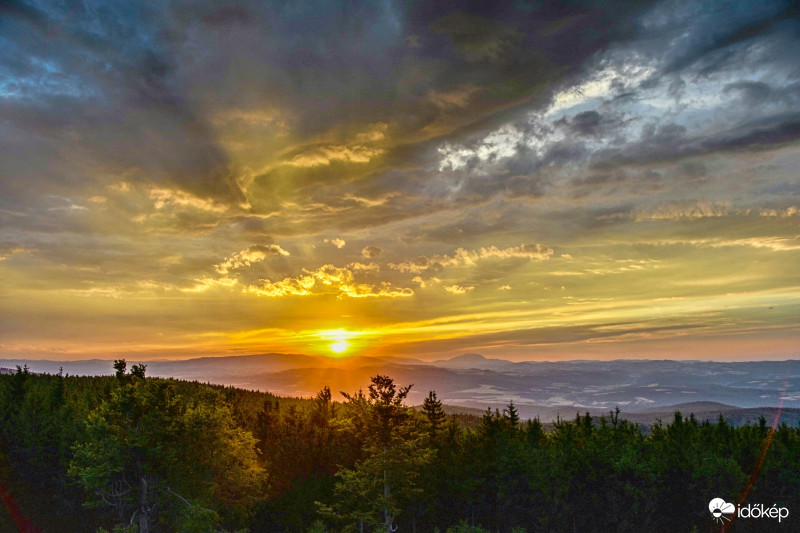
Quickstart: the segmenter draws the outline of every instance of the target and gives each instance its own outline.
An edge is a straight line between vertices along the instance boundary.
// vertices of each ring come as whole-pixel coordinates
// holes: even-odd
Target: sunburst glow
[[[337,355],[342,355],[353,348],[350,341],[350,339],[359,334],[356,332],[348,331],[344,329],[336,329],[334,330],[328,330],[319,332],[317,335],[320,340],[324,341],[326,349]]]
[[[342,340],[334,342],[330,345],[331,352],[332,351],[335,353],[340,354],[346,351],[349,347],[349,343],[345,340]]]
[[[796,49],[800,44],[794,1],[736,2],[737,9],[720,9],[724,2],[652,2],[632,12],[625,2],[420,2],[361,2],[352,14],[367,31],[342,31],[340,2],[314,1],[313,8],[281,9],[279,1],[234,8],[223,0],[203,0],[177,17],[170,2],[114,2],[113,14],[86,8],[64,13],[63,2],[18,1],[4,18],[0,43],[0,153],[15,154],[0,164],[0,321],[2,358],[89,359],[136,353],[137,360],[268,353],[344,357],[407,357],[437,360],[469,352],[519,360],[643,358],[791,359],[798,356],[800,303],[798,222],[800,218],[800,139]],[[43,35],[40,21],[62,21],[59,32]],[[587,32],[581,21],[603,20]]]

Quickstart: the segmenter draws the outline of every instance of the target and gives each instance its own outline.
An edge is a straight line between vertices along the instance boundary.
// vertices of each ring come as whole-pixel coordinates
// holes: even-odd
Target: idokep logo
[[[723,523],[732,520],[727,515],[735,514],[736,508],[734,504],[725,502],[722,498],[714,498],[709,503],[708,507],[716,522]]]
[[[739,518],[768,518],[777,519],[779,523],[790,515],[787,507],[779,507],[775,504],[771,506],[766,506],[762,504],[749,504],[739,508],[738,513]]]
[[[776,504],[770,507],[762,504],[749,504],[739,507],[738,514],[738,518],[760,518],[777,519],[779,523],[790,515],[787,507],[778,507]],[[714,498],[709,503],[708,507],[715,521],[721,523],[729,522],[732,516],[737,513],[736,505],[726,502],[720,498]]]

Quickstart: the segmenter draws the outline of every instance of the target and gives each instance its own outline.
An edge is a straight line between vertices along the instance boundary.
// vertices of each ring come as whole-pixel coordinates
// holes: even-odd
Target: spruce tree
[[[423,403],[423,412],[427,419],[431,429],[431,433],[435,435],[443,428],[446,420],[446,415],[443,409],[442,402],[438,399],[435,391],[429,391],[429,395],[425,399]]]

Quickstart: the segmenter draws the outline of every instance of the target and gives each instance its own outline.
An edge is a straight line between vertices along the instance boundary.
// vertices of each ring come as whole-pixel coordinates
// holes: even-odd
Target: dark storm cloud
[[[649,2],[622,2],[601,4],[584,2],[533,4],[499,2],[490,4],[423,4],[406,10],[407,32],[416,36],[420,44],[412,56],[417,65],[435,62],[436,71],[428,74],[414,92],[428,91],[431,86],[438,91],[455,91],[460,87],[471,87],[475,89],[468,106],[437,110],[438,115],[425,117],[415,112],[424,122],[415,125],[428,127],[444,120],[460,127],[456,130],[450,128],[455,140],[468,143],[471,136],[510,119],[519,113],[519,105],[544,105],[553,90],[579,74],[582,63],[615,40],[622,41],[633,36],[633,17],[647,6]]]
[[[626,164],[665,161],[708,153],[745,150],[770,150],[784,144],[796,142],[800,137],[800,115],[790,116],[783,114],[741,124],[724,131],[705,136],[690,136],[684,126],[673,123],[656,125],[652,124],[643,128],[641,137],[618,148],[611,148],[593,151],[582,151],[580,145],[572,144],[559,148],[563,150],[571,150],[564,155],[574,161],[590,159],[593,166],[599,168],[620,166]],[[564,160],[557,147],[549,153],[549,157]]]
[[[235,170],[209,123],[216,109],[252,109],[269,104],[290,114],[293,134],[302,138],[335,129],[355,134],[364,125],[377,120],[388,121],[394,137],[413,141],[428,127],[427,137],[451,133],[476,120],[485,120],[492,112],[547,92],[549,85],[576,71],[581,62],[615,39],[632,36],[630,16],[647,4],[635,2],[577,3],[540,6],[509,2],[486,5],[467,3],[453,5],[376,2],[350,3],[181,3],[81,3],[65,7],[13,2],[4,4],[3,81],[3,144],[13,147],[24,163],[4,165],[3,172],[36,180],[49,187],[76,187],[101,174],[129,172],[141,180],[172,184],[205,197],[237,197]],[[75,160],[64,166],[65,151]]]
[[[708,142],[708,147],[716,149],[737,149],[741,148],[756,149],[767,149],[776,145],[794,141],[800,137],[800,114],[793,116],[783,116],[771,117],[745,125],[729,132],[725,135]]]
[[[521,134],[515,155],[503,163],[511,176],[533,174],[548,166],[584,162],[597,166],[617,166],[634,162],[658,161],[718,151],[772,148],[799,138],[792,116],[797,113],[799,68],[794,51],[800,40],[800,22],[790,14],[797,12],[788,1],[755,5],[747,4],[662,2],[635,19],[636,38],[627,43],[617,43],[585,64],[584,72],[590,82],[592,69],[616,75],[601,99],[584,99],[586,103],[547,121],[534,115],[514,123]],[[652,100],[662,107],[671,101],[668,113],[653,115]],[[700,128],[692,115],[703,116],[712,127]],[[697,108],[697,100],[720,98],[712,104]],[[468,164],[472,169],[491,162],[491,157]],[[463,146],[478,151],[480,140]],[[637,82],[637,70],[649,73]],[[577,93],[591,86],[578,84]],[[535,153],[529,146],[540,144]]]
[[[8,17],[2,22],[5,38],[0,45],[3,52],[0,67],[4,77],[0,86],[0,112],[4,119],[0,131],[0,143],[16,157],[3,160],[0,172],[28,184],[30,191],[18,186],[4,197],[9,201],[27,201],[36,189],[79,191],[99,184],[111,174],[126,173],[134,179],[173,184],[205,196],[231,196],[226,156],[216,145],[201,118],[189,107],[174,76],[176,68],[157,10],[138,4],[77,3],[62,9],[49,4],[40,9],[24,6],[13,11],[22,16]]]
[[[668,50],[663,74],[684,70],[694,65],[707,72],[727,61],[732,48],[780,29],[787,24],[796,26],[798,13],[796,5],[789,0],[756,3],[726,2],[693,2],[689,3],[674,1],[660,3],[645,23],[645,29],[680,39],[679,45]]]
[[[579,95],[605,76],[614,76],[602,98],[577,98],[581,104],[549,118],[534,113],[512,123],[518,132],[514,156],[499,158],[485,137],[474,138],[459,147],[476,154],[459,156],[465,169],[494,175],[498,183],[520,176],[532,176],[551,166],[587,164],[600,168],[669,160],[722,151],[769,150],[797,141],[799,134],[796,124],[800,70],[794,51],[800,41],[800,24],[797,19],[785,15],[792,12],[785,1],[754,6],[738,4],[729,10],[714,4],[662,3],[644,13],[636,22],[638,39],[615,45],[586,63],[586,81],[573,89]],[[752,29],[742,34],[743,27]],[[774,19],[775,23],[761,24]]]
[[[26,163],[4,165],[3,173],[33,176],[48,183],[79,183],[100,166],[107,172],[135,169],[142,179],[171,183],[202,196],[230,196],[238,193],[228,153],[218,143],[209,121],[215,108],[255,108],[269,103],[291,113],[293,133],[301,138],[339,127],[354,135],[365,125],[378,120],[390,122],[392,136],[415,143],[420,131],[430,128],[430,135],[469,134],[496,112],[531,99],[544,103],[554,88],[579,77],[585,62],[609,45],[645,37],[634,51],[652,55],[664,50],[662,43],[689,28],[689,36],[670,49],[652,83],[664,75],[703,65],[703,73],[730,63],[731,50],[767,36],[781,36],[794,31],[789,3],[700,7],[665,2],[650,10],[647,2],[609,2],[452,4],[372,3],[228,3],[144,4],[82,3],[71,9],[40,8],[20,2],[4,4],[6,14],[3,68],[9,76],[4,85],[3,115],[12,121],[3,128],[3,142],[31,156],[20,158]],[[593,109],[575,114],[569,126],[576,135],[601,136],[600,115]],[[294,172],[291,183],[316,182],[334,174],[351,174],[352,167],[329,172],[312,169]],[[551,149],[547,165],[578,156],[582,146],[562,144]],[[530,193],[529,182],[518,180],[503,187],[513,192]],[[729,91],[744,91],[751,101],[757,86],[731,83]],[[492,187],[482,182],[464,185],[478,195],[491,193]],[[63,166],[64,150],[76,154],[76,162]],[[710,58],[721,50],[729,50],[724,58]],[[786,49],[772,57],[788,59]],[[699,31],[713,20],[713,31]],[[387,157],[399,147],[389,146]]]
[[[601,117],[599,113],[595,111],[585,111],[574,116],[569,126],[572,131],[578,134],[586,136],[598,136],[601,121]]]
[[[725,94],[736,90],[740,92],[743,103],[747,105],[756,105],[765,102],[771,96],[773,91],[769,84],[759,81],[741,81],[725,85],[724,90]]]

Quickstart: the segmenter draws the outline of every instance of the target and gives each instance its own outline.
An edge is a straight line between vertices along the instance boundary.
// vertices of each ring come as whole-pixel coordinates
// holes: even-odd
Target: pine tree
[[[509,403],[504,411],[504,416],[507,421],[512,428],[516,428],[518,426],[520,419],[517,408],[511,399]]]
[[[258,497],[261,478],[255,455],[255,441],[250,433],[235,427],[231,411],[217,390],[203,388],[190,404],[178,395],[170,381],[145,379],[145,365],[134,365],[130,373],[125,372],[126,362],[115,361],[119,386],[87,418],[85,439],[75,444],[69,472],[93,498],[90,506],[111,507],[124,524],[138,522],[138,533],[148,533],[156,512],[171,513],[174,520],[216,516],[203,502],[216,502],[228,509],[236,509],[250,503]]]
[[[425,399],[423,403],[423,412],[427,419],[431,429],[431,433],[435,435],[443,428],[446,420],[446,415],[443,409],[442,402],[438,399],[435,391],[429,391],[429,395]]]
[[[396,529],[394,523],[396,518],[412,499],[423,493],[416,480],[419,474],[432,458],[432,452],[425,444],[406,408],[402,404],[412,386],[398,388],[390,377],[382,375],[372,377],[367,396],[360,392],[353,395],[342,393],[347,401],[346,405],[353,416],[353,428],[362,431],[361,438],[366,441],[365,456],[351,469],[342,469],[336,476],[340,478],[335,487],[336,502],[333,507],[322,507],[323,512],[355,524],[367,524],[390,533]]]

